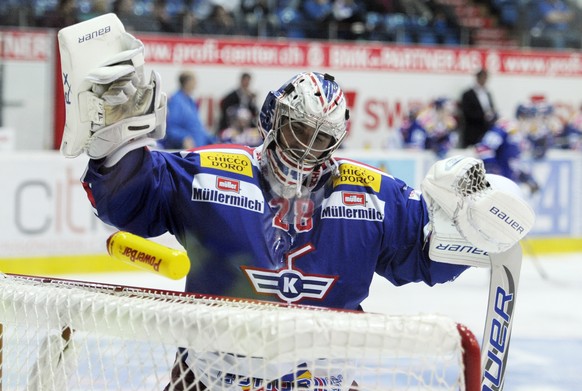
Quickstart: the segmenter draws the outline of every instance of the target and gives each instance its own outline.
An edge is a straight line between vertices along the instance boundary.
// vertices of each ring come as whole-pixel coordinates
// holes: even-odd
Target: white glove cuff
[[[437,205],[433,205],[432,209],[429,205],[430,219],[430,223],[424,230],[430,229],[431,232],[425,232],[425,236],[429,235],[429,256],[431,260],[444,263],[464,265],[479,267],[490,267],[489,253],[471,244],[460,234],[455,225],[447,215],[444,210]]]
[[[141,148],[147,146],[155,146],[156,144],[155,140],[147,137],[143,137],[133,140],[130,142],[123,145],[113,152],[106,157],[103,163],[105,167],[111,167],[118,163],[126,154],[133,150]]]

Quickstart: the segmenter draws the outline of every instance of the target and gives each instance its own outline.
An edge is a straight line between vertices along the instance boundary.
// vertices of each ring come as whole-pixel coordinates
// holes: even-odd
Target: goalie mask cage
[[[0,275],[1,390],[163,390],[169,383],[177,352],[198,380],[203,380],[209,390],[406,390],[478,390],[480,386],[480,346],[470,331],[445,317],[434,315],[396,316],[223,298],[94,283],[13,275]]]

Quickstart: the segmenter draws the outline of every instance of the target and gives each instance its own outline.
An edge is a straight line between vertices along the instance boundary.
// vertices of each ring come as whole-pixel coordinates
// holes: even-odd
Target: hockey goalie
[[[302,304],[360,311],[375,272],[396,286],[412,283],[439,284],[452,281],[469,267],[489,267],[517,245],[533,226],[534,214],[513,182],[486,174],[481,160],[457,156],[434,163],[418,190],[375,168],[335,155],[346,135],[349,113],[341,86],[330,74],[311,71],[298,73],[265,95],[258,124],[264,143],[254,149],[240,145],[213,145],[199,149],[172,152],[156,150],[155,144],[165,133],[166,99],[158,73],[145,71],[143,43],[125,31],[117,16],[109,14],[60,30],[59,38],[66,95],[66,125],[61,151],[67,158],[87,154],[90,160],[82,181],[98,217],[107,224],[147,238],[171,232],[185,248],[192,264],[184,290],[211,295],[266,299],[291,304]],[[319,370],[302,361],[265,363],[262,357],[245,358],[191,350],[186,347],[179,349],[168,390],[204,389],[221,390],[309,388],[347,390],[358,382],[349,374],[330,364]],[[378,80],[390,90],[390,77]]]

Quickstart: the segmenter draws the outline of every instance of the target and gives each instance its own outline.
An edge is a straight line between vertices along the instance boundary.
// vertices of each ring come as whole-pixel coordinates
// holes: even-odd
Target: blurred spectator
[[[90,5],[90,9],[88,12],[79,14],[80,21],[83,21],[91,19],[98,16],[103,15],[109,12],[111,12],[110,7],[110,0],[93,0]]]
[[[185,0],[182,9],[176,12],[175,18],[178,31],[185,35],[196,34],[200,34],[202,29],[201,25],[202,21],[208,18],[213,9],[213,5],[210,0]]]
[[[190,71],[184,71],[179,76],[179,90],[172,95],[168,102],[168,107],[166,135],[164,139],[160,142],[161,147],[168,149],[187,149],[204,146],[215,142],[215,138],[208,133],[200,118],[198,107],[192,96],[196,86],[196,78],[194,73]]]
[[[130,32],[156,32],[160,31],[160,27],[159,23],[151,13],[148,14],[138,15],[134,12],[136,7],[134,0],[114,0],[112,7],[112,10],[122,22],[126,30]]]
[[[220,142],[225,143],[231,143],[245,145],[251,147],[256,147],[262,143],[262,136],[257,126],[257,122],[253,122],[253,115],[247,108],[240,108],[239,109],[231,113],[231,117],[229,121],[230,126],[220,132],[219,137]]]
[[[343,40],[353,40],[361,38],[364,34],[366,30],[365,26],[366,14],[366,9],[362,0],[335,0],[333,4],[333,19],[337,24],[337,33],[335,38]]]
[[[529,143],[529,151],[533,159],[540,159],[544,158],[548,149],[552,147],[554,135],[560,133],[562,126],[561,122],[555,114],[554,106],[544,101],[535,103],[533,107],[534,111],[534,121],[526,136]]]
[[[14,0],[2,0],[0,3],[0,26],[34,26],[38,24],[35,15],[45,13],[43,12],[38,12],[39,8],[37,4],[28,1]]]
[[[522,153],[526,145],[525,137],[522,126],[528,127],[525,123],[507,119],[499,119],[485,134],[480,142],[475,145],[477,156],[483,160],[486,171],[491,174],[501,175],[526,186],[532,195],[539,190],[539,185],[532,175],[530,171],[528,162],[524,160]]]
[[[176,33],[181,32],[180,27],[176,20],[170,16],[167,10],[167,0],[154,0],[152,14],[158,24],[158,31],[168,33]]]
[[[398,0],[380,0],[368,2],[366,6],[367,10],[366,21],[366,27],[368,34],[368,40],[385,41],[393,40],[393,32],[387,30],[387,25],[386,20],[391,15],[395,15],[402,12]]]
[[[237,13],[240,11],[241,7],[241,1],[243,0],[210,0],[210,1],[213,5],[217,5],[221,6],[224,10],[235,18],[237,17]]]
[[[575,14],[573,10],[564,0],[541,0],[538,4],[539,13],[541,20],[538,28],[542,38],[547,39],[552,47],[558,49],[563,49],[567,47],[571,47],[580,48],[580,41],[577,30],[574,25]]]
[[[250,73],[245,72],[241,74],[240,79],[239,86],[223,97],[220,102],[220,117],[218,127],[219,132],[231,126],[229,119],[234,117],[238,110],[242,108],[246,109],[251,115],[251,121],[254,125],[257,121],[258,109],[256,102],[256,94],[251,89],[250,84],[251,86],[252,77]]]
[[[461,95],[461,111],[463,122],[462,134],[461,137],[462,147],[466,147],[474,145],[480,141],[483,136],[491,127],[496,121],[498,116],[494,104],[492,96],[486,86],[488,79],[488,72],[484,69],[480,69],[475,75],[475,84]]]
[[[266,37],[276,35],[278,23],[277,22],[276,11],[278,0],[242,0],[241,5],[241,11],[245,26],[246,33],[252,36],[257,36]]]
[[[577,111],[564,118],[564,126],[554,136],[554,140],[553,147],[559,149],[573,150],[582,151],[582,107],[579,107]]]
[[[419,113],[418,120],[421,125],[426,129],[428,136],[428,142],[426,149],[432,150],[438,158],[444,158],[452,147],[456,146],[457,140],[457,121],[454,116],[454,105],[452,101],[444,97],[440,97],[431,102],[431,104]]]
[[[427,1],[421,0],[401,0],[400,5],[402,8],[404,13],[410,17],[418,18],[422,18],[427,22],[431,22],[433,17],[433,12],[430,6]]]
[[[420,103],[414,103],[410,105],[407,117],[404,119],[400,128],[400,132],[404,148],[408,149],[423,150],[426,148],[428,135],[426,129],[418,122],[418,116],[423,107]]]
[[[210,15],[200,23],[200,32],[204,34],[215,35],[235,35],[239,33],[239,30],[234,15],[226,10],[222,5],[215,4],[212,8]]]
[[[200,33],[200,21],[194,12],[188,8],[184,8],[183,10],[177,13],[176,18],[176,23],[178,32],[185,35],[198,34]]]
[[[302,0],[279,0],[276,11],[276,17],[278,28],[278,34],[285,37],[298,39],[305,38],[306,34],[305,29],[303,13],[300,6]]]
[[[308,38],[317,39],[327,39],[331,37],[329,36],[330,24],[333,19],[333,0],[304,0],[302,3],[302,9],[304,16],[305,30]]]
[[[76,0],[59,0],[57,7],[45,13],[38,19],[37,24],[40,27],[46,27],[59,29],[79,22],[78,12],[76,6]]]
[[[435,6],[431,26],[433,32],[436,36],[439,43],[447,45],[456,45],[460,44],[460,39],[461,29],[455,14],[446,6],[440,4]]]

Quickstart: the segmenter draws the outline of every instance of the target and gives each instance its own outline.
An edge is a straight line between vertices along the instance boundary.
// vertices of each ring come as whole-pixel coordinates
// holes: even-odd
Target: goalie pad
[[[463,240],[484,251],[492,253],[498,253],[508,250],[526,235],[534,225],[535,213],[522,196],[518,186],[508,179],[495,175],[485,175],[483,162],[474,158],[457,156],[434,163],[420,186],[430,212],[433,235],[438,237],[439,226],[435,225],[435,216],[442,220],[448,219],[453,224]],[[439,207],[444,215],[439,215]]]
[[[66,106],[66,122],[61,145],[61,153],[68,157],[75,157],[85,152],[93,159],[105,157],[126,143],[145,136],[155,139],[162,138],[165,134],[166,95],[161,92],[159,74],[152,72],[150,79],[146,78],[144,70],[144,47],[142,42],[126,32],[121,22],[116,15],[110,13],[65,28],[59,31],[58,36]]]

